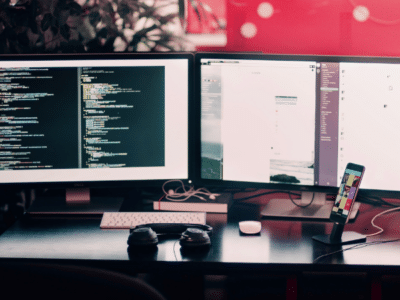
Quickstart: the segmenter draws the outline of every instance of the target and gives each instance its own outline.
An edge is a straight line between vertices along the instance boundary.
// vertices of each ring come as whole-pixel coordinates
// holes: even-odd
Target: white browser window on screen
[[[341,98],[339,108],[339,162],[338,174],[342,174],[348,161],[357,161],[365,166],[367,170],[363,179],[362,188],[375,189],[398,190],[398,182],[400,166],[400,138],[398,133],[400,126],[400,66],[395,64],[340,63],[340,92]]]
[[[304,184],[313,184],[313,174],[312,169],[308,168],[314,162],[315,122],[315,101],[316,81],[315,62],[307,62],[273,61],[253,63],[241,61],[237,63],[227,63],[221,65],[221,137],[223,148],[223,179],[228,180],[270,182],[270,177],[283,172],[294,175]]]

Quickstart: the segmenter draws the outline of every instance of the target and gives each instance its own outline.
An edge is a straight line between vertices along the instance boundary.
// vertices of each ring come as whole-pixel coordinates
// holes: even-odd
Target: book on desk
[[[232,194],[228,193],[223,193],[214,200],[209,199],[203,200],[196,197],[191,197],[184,201],[173,201],[164,199],[153,202],[153,209],[159,211],[191,211],[217,213],[227,213],[233,202]]]

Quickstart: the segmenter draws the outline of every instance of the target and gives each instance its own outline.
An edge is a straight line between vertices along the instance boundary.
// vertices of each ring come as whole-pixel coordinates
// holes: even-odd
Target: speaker
[[[149,224],[136,226],[130,229],[130,233],[127,242],[131,250],[142,248],[155,248],[159,241],[158,237],[179,236],[181,248],[191,249],[208,248],[211,244],[210,236],[212,233],[212,227],[207,225],[193,224],[169,224]]]

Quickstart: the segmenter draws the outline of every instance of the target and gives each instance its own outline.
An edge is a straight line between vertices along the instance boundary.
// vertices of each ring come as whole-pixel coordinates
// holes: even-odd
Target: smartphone
[[[336,199],[331,212],[330,219],[332,221],[341,224],[345,224],[347,223],[359,189],[365,170],[364,166],[352,163],[348,163],[341,181]]]

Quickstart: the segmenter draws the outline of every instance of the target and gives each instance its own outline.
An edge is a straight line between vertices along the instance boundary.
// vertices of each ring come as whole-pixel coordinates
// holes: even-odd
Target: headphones
[[[129,250],[148,248],[156,248],[158,241],[158,236],[163,237],[180,235],[180,244],[183,249],[206,249],[211,245],[210,236],[212,233],[213,228],[211,226],[198,224],[187,224],[165,223],[156,223],[154,224],[148,224],[135,226],[130,229],[130,233],[128,239]]]

